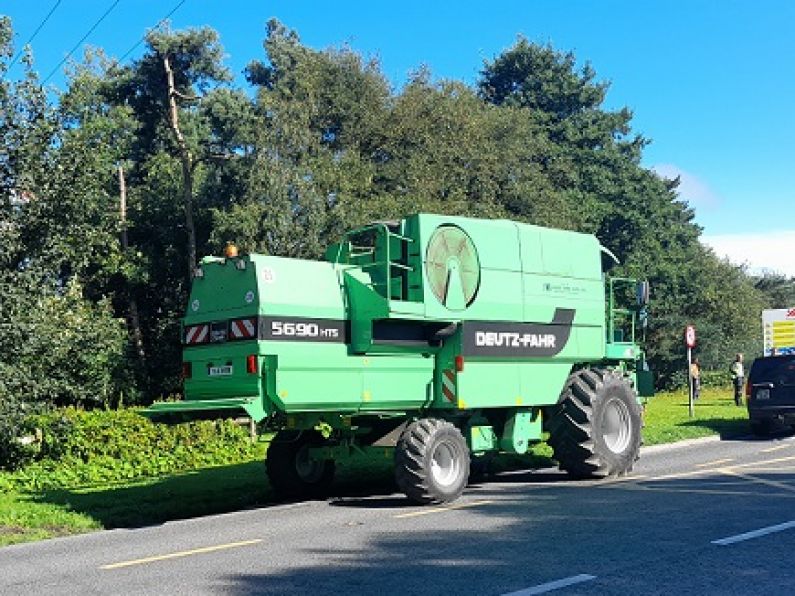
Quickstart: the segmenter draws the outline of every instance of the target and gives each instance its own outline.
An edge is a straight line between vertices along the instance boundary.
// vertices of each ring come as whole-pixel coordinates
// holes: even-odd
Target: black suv
[[[752,432],[758,436],[764,436],[770,433],[774,426],[774,422],[782,422],[791,426],[795,431],[795,355],[760,357],[754,361],[749,374],[746,389],[747,405]]]

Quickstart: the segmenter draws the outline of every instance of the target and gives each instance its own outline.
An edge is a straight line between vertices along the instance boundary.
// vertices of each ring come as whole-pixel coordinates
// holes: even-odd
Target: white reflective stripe
[[[188,328],[186,336],[186,343],[193,343],[197,334],[199,330],[199,326],[193,326]]]
[[[192,344],[203,343],[208,336],[209,330],[209,325],[203,324],[205,325],[196,325],[187,328],[186,332],[185,343],[188,344]]]
[[[234,338],[238,338],[242,337],[243,333],[242,329],[239,326],[240,323],[237,321],[232,321],[231,324],[231,334]]]
[[[255,336],[256,327],[253,319],[243,319],[239,320],[232,320],[230,328],[232,337],[237,339],[240,338],[250,338]]]
[[[247,337],[254,337],[256,329],[255,324],[253,319],[243,319],[242,322],[247,332]]]
[[[456,391],[455,384],[455,372],[449,369],[444,369],[442,376],[442,392],[447,399],[452,402],[455,400]]]

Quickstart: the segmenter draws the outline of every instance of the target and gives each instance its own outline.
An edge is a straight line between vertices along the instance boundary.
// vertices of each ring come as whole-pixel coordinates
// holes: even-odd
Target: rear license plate
[[[229,376],[233,374],[233,367],[230,365],[226,365],[224,366],[217,366],[209,367],[208,372],[209,376]]]
[[[756,399],[761,400],[766,400],[770,398],[770,390],[766,388],[764,389],[758,389],[756,393]]]

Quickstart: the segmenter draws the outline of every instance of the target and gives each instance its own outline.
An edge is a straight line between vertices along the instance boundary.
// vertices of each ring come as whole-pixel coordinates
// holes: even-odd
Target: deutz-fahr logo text
[[[556,348],[556,336],[553,334],[536,334],[526,333],[522,334],[513,332],[495,332],[477,331],[475,342],[477,346],[492,346],[531,347]]]
[[[490,321],[466,321],[462,323],[462,354],[472,356],[521,358],[548,357],[555,356],[568,344],[575,313],[573,309],[557,308],[551,323],[534,323]]]

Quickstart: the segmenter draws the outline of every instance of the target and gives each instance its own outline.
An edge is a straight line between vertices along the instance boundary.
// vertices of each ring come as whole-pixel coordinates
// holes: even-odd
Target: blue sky
[[[299,33],[304,44],[317,48],[346,44],[367,55],[378,57],[388,78],[399,88],[411,70],[426,64],[436,77],[475,81],[482,63],[512,44],[518,34],[575,53],[581,63],[590,62],[600,79],[612,82],[606,105],[612,108],[627,106],[634,110],[634,129],[653,141],[645,153],[644,164],[668,175],[682,174],[682,196],[693,205],[708,242],[735,260],[795,274],[795,194],[795,138],[794,3],[781,0],[744,1],[718,0],[665,1],[585,0],[504,0],[500,2],[382,2],[238,1],[184,0],[171,19],[174,28],[207,25],[219,30],[230,67],[238,74],[249,60],[263,57],[262,44],[267,19],[274,16]],[[32,44],[39,72],[46,77],[115,0],[62,0]],[[127,53],[145,32],[181,1],[120,0],[86,41],[117,57]],[[19,45],[25,42],[58,0],[4,0],[0,12],[12,17]],[[48,82],[63,86],[60,72]],[[143,44],[130,54],[128,60],[142,53]]]

